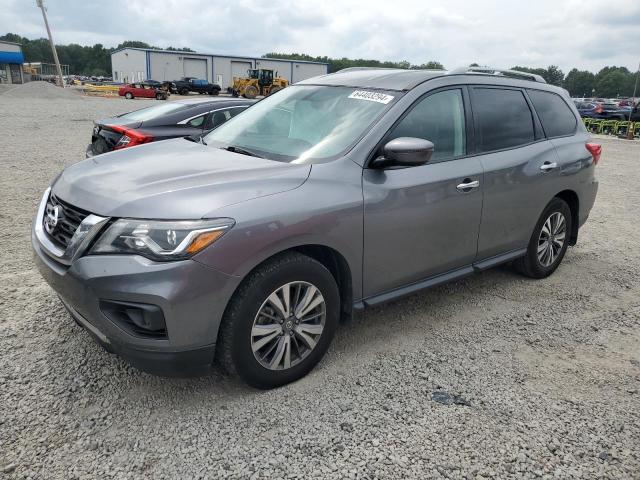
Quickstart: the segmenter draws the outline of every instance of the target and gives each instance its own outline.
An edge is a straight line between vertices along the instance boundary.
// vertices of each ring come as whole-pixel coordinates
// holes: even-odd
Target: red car
[[[159,100],[167,100],[167,92],[154,86],[143,83],[135,83],[133,84],[127,84],[120,87],[118,91],[120,96],[123,96],[128,99],[132,99],[137,97],[142,98],[155,98]]]

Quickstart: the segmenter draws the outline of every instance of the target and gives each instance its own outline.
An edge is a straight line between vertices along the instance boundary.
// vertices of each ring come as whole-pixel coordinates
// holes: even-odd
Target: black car
[[[187,95],[192,92],[203,94],[216,95],[220,94],[221,88],[219,85],[210,83],[207,80],[199,79],[192,77],[185,77],[181,79],[171,82],[171,93],[178,93],[182,95]]]
[[[576,106],[581,117],[586,118],[590,118],[606,120],[623,120],[628,119],[629,111],[621,108],[617,105],[613,103],[589,102],[577,102]]]
[[[236,98],[224,98],[210,99],[194,98],[174,101],[165,103],[123,114],[119,116],[95,121],[91,141],[86,150],[87,157],[146,143],[180,137],[200,135],[217,127],[250,106],[254,101]]]

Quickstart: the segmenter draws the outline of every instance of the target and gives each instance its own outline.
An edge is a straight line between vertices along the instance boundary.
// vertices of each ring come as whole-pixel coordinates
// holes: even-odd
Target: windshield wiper
[[[263,157],[256,153],[239,146],[230,145],[228,146],[222,148],[222,149],[235,153],[251,156],[259,158],[263,158]]]

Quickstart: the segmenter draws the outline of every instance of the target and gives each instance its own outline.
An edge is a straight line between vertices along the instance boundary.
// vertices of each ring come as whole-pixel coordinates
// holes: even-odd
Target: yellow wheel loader
[[[247,77],[234,77],[232,92],[233,96],[242,96],[246,98],[252,99],[259,95],[267,96],[288,86],[289,83],[287,79],[277,76],[277,73],[270,69],[249,69]]]

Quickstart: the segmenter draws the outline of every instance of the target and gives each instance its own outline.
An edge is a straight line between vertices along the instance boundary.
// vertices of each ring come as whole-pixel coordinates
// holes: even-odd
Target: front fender
[[[346,261],[351,271],[354,299],[360,299],[362,292],[363,206],[361,179],[362,168],[352,162],[333,162],[332,164],[314,165],[309,179],[297,189],[248,201],[220,209],[216,212],[217,216],[234,218],[237,224],[217,242],[193,258],[228,275],[244,277],[258,265],[278,253],[297,247],[311,245],[325,246],[337,251]],[[334,163],[342,165],[341,176],[335,176]]]

